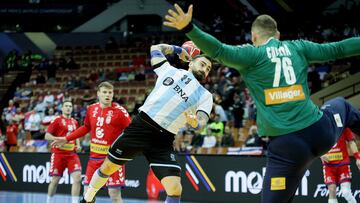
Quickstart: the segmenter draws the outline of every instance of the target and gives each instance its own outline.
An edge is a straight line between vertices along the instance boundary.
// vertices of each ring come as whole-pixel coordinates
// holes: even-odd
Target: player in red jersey
[[[73,181],[71,193],[72,197],[72,203],[78,202],[80,192],[81,184],[81,165],[80,160],[78,156],[75,152],[75,141],[71,141],[60,147],[53,146],[51,150],[52,151],[51,158],[50,176],[52,177],[51,181],[48,187],[48,192],[47,203],[50,203],[52,198],[56,192],[56,189],[60,179],[62,176],[65,169],[68,168],[68,173],[72,175]],[[49,140],[53,140],[57,137],[64,137],[75,131],[78,126],[78,122],[74,119],[70,117],[73,109],[72,101],[64,101],[62,108],[62,115],[57,117],[52,120],[49,126],[45,135],[45,139]],[[79,148],[79,142],[77,139],[77,145]]]
[[[85,124],[71,134],[63,138],[56,138],[53,144],[60,146],[67,142],[81,137],[90,132],[91,136],[90,157],[87,167],[84,183],[84,192],[86,192],[92,176],[96,176],[100,175],[94,172],[100,167],[107,155],[108,150],[116,138],[120,136],[125,128],[130,124],[131,120],[127,111],[120,105],[112,102],[113,98],[113,85],[108,82],[102,82],[98,87],[97,95],[99,99],[98,103],[93,104],[88,107],[84,123]],[[106,184],[108,188],[109,195],[113,203],[122,203],[120,187],[124,185],[125,181],[125,170],[123,166],[116,173],[112,174]]]
[[[356,159],[356,165],[360,171],[360,159],[358,150],[355,142],[355,138],[353,134],[349,128],[346,128],[343,132],[336,144],[334,145],[330,151],[321,157],[323,164],[324,181],[328,188],[329,192],[329,196],[328,203],[337,203],[336,194],[336,187],[339,183],[341,187],[342,196],[350,203],[357,203],[351,192],[351,181],[350,160],[347,149],[347,144],[348,144]]]
[[[10,151],[11,146],[17,146],[17,136],[19,129],[19,124],[15,122],[15,121],[11,119],[9,122],[9,124],[6,128],[6,135],[7,139],[5,143],[7,147],[7,151]]]

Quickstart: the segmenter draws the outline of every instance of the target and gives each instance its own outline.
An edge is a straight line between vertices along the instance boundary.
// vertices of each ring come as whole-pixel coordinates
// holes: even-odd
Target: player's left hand
[[[192,128],[196,128],[198,127],[198,123],[197,116],[192,113],[184,112],[185,117],[187,122]]]
[[[359,170],[360,170],[360,159],[356,159],[356,164]]]
[[[54,141],[50,144],[53,146],[62,147],[67,141],[65,137],[54,137]]]
[[[178,53],[179,59],[180,59],[185,62],[189,62],[191,58],[191,57],[183,47],[182,50],[182,51],[179,55]]]
[[[175,4],[174,7],[176,11],[175,11],[171,9],[168,10],[168,15],[165,16],[165,20],[163,24],[166,26],[171,27],[176,29],[181,30],[185,27],[191,22],[192,18],[193,9],[193,5],[190,5],[186,14],[184,12],[178,4]]]

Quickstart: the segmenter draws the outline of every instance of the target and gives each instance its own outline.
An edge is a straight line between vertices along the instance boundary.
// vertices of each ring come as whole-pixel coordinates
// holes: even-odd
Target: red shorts
[[[80,171],[82,170],[80,160],[77,154],[75,153],[52,153],[51,156],[51,162],[49,175],[52,176],[62,176],[65,169],[68,168],[68,173],[70,174],[74,172],[75,171]]]
[[[111,175],[106,184],[106,187],[120,187],[125,185],[125,168],[123,165],[118,171]],[[85,176],[83,184],[85,185],[89,185],[90,182],[94,172],[101,166],[104,161],[104,159],[96,160],[91,160],[91,158],[88,162]]]
[[[324,183],[328,185],[331,184],[340,184],[344,182],[351,182],[351,176],[350,165],[346,164],[347,165],[335,166],[323,166],[324,182]]]

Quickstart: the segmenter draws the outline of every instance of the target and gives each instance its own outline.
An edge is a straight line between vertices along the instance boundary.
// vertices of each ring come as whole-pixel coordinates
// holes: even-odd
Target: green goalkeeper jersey
[[[257,119],[258,131],[261,136],[277,136],[286,134],[303,129],[318,121],[322,116],[322,111],[310,100],[310,94],[307,82],[307,70],[310,63],[326,61],[360,54],[360,38],[351,38],[338,42],[319,44],[304,40],[286,41],[281,41],[272,37],[263,45],[256,47],[249,44],[238,46],[226,45],[194,26],[192,30],[186,34],[205,54],[225,65],[236,69],[240,72],[255,102],[257,110]]]

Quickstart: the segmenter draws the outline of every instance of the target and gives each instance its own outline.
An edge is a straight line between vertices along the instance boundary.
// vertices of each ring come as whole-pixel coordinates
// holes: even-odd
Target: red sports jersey
[[[67,137],[67,140],[72,140],[85,134],[90,131],[91,136],[90,153],[90,157],[95,158],[105,158],[107,154],[108,150],[117,137],[120,136],[124,129],[130,124],[131,120],[129,115],[127,111],[123,107],[116,103],[112,103],[112,107],[101,108],[100,103],[95,103],[88,107],[84,123],[85,124],[81,127],[74,133]]]
[[[353,134],[349,128],[346,128],[341,135],[337,142],[332,148],[326,155],[328,156],[329,160],[329,162],[325,163],[322,164],[327,165],[332,165],[330,166],[339,165],[350,164],[350,161],[347,149],[347,142],[352,140],[355,138]]]
[[[57,137],[63,137],[68,135],[72,132],[76,130],[78,127],[78,123],[75,119],[71,118],[66,118],[66,117],[62,115],[53,119],[50,124],[47,130],[47,132]],[[70,141],[59,148],[60,147],[53,146],[52,149],[52,153],[71,153],[75,151],[75,139],[74,141]]]
[[[6,144],[11,145],[16,145],[17,143],[18,126],[18,124],[11,124],[9,125],[8,125],[6,129],[6,133],[7,139]]]

